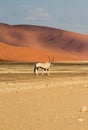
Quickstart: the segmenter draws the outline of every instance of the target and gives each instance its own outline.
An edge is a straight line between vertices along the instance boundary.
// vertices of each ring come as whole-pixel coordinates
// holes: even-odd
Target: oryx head
[[[54,59],[54,55],[51,59],[48,55],[49,62],[49,64],[50,62],[53,67]]]

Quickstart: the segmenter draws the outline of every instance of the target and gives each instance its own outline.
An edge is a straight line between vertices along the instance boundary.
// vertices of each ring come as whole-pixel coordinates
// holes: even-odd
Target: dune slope
[[[48,56],[52,57],[54,56],[56,61],[62,60],[61,61],[67,60],[65,61],[72,60],[88,60],[88,35],[85,35],[77,33],[67,31],[53,28],[40,26],[26,25],[10,25],[2,23],[0,23],[0,58],[1,60],[12,61],[44,61],[48,60]]]

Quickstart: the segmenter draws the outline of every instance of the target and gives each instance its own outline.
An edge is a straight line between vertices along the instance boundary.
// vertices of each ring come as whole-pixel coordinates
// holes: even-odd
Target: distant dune
[[[88,60],[88,35],[81,34],[67,31],[59,29],[52,28],[48,27],[39,26],[29,25],[10,25],[2,23],[0,23],[0,60],[3,61],[22,61],[24,62],[31,61],[35,62],[40,61],[48,61],[48,56],[52,58],[54,56],[55,61],[81,61]]]

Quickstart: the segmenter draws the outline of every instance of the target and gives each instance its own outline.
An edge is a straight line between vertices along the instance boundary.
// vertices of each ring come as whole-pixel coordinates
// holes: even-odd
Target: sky
[[[5,23],[13,25],[14,24],[23,24],[32,25],[45,26],[52,27],[60,29],[67,30],[73,32],[77,32],[83,34],[88,34],[88,0],[0,0],[0,23]]]

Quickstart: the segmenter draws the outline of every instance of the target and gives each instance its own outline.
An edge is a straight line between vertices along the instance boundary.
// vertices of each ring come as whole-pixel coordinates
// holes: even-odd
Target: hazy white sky
[[[84,34],[88,34],[88,0],[0,0],[0,22],[4,23],[13,24],[24,24],[46,26],[53,27],[61,29],[68,30],[74,32],[78,32]]]

